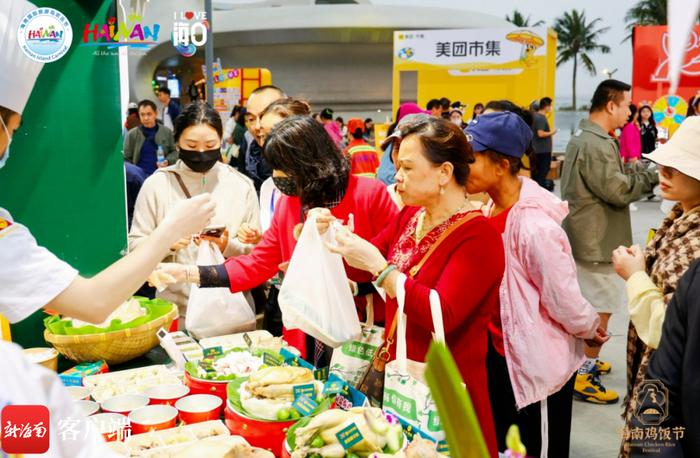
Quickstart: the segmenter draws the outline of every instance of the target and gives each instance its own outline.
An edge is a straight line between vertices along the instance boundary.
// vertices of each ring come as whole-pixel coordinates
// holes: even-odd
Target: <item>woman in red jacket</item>
[[[270,227],[264,234],[261,242],[247,255],[230,258],[223,265],[201,267],[176,264],[161,264],[160,270],[173,276],[177,282],[192,282],[204,287],[229,287],[232,292],[245,291],[268,280],[278,273],[279,266],[289,261],[308,211],[314,208],[328,208],[336,219],[348,221],[353,214],[355,232],[364,238],[373,238],[394,219],[398,211],[382,183],[374,179],[352,176],[348,162],[320,124],[307,116],[293,116],[277,124],[265,139],[264,157],[272,169],[275,185],[283,194],[275,211]],[[319,347],[307,358],[306,336],[299,330],[284,331],[285,340],[300,350],[305,358],[316,365],[324,363]],[[372,275],[365,271],[345,266],[349,279],[365,285],[370,283]],[[375,316],[384,317],[384,305],[379,296],[374,297]],[[363,294],[373,293],[363,289],[355,300],[359,311],[364,314],[365,302]]]
[[[423,361],[432,339],[433,325],[429,302],[430,290],[437,290],[441,301],[447,343],[456,361],[470,394],[491,456],[498,456],[487,382],[486,361],[488,338],[488,323],[499,302],[498,292],[504,269],[504,256],[501,238],[481,213],[468,202],[465,188],[469,172],[469,163],[474,161],[473,151],[463,132],[455,125],[446,120],[417,114],[413,120],[400,127],[401,141],[398,158],[399,169],[396,176],[397,190],[406,205],[397,218],[370,242],[361,234],[342,229],[337,235],[338,246],[332,249],[343,255],[349,265],[375,274],[375,284],[385,289],[388,294],[386,323],[391,323],[397,310],[396,285],[401,273],[408,277],[405,283],[407,326],[407,353],[409,359]],[[420,262],[444,233],[449,233],[427,258],[421,268]]]

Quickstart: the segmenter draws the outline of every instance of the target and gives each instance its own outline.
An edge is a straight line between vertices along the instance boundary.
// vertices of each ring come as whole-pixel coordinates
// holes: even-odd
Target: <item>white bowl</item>
[[[99,403],[89,400],[77,400],[75,402],[79,409],[86,417],[98,413],[100,409]]]
[[[82,386],[68,386],[67,388],[73,400],[89,400],[91,392],[90,389]]]
[[[148,405],[149,403],[149,398],[142,394],[127,394],[123,395],[119,395],[108,399],[102,403],[102,409],[106,412],[118,413],[120,414],[127,415],[132,411]]]

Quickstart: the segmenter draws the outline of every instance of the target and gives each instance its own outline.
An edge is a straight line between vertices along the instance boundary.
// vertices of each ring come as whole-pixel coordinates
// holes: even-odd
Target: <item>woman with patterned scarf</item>
[[[669,142],[645,157],[655,162],[659,169],[661,195],[665,199],[679,202],[667,216],[644,251],[637,246],[621,247],[614,251],[612,260],[616,271],[626,282],[631,319],[628,338],[627,373],[628,383],[623,415],[626,427],[630,427],[633,415],[638,405],[637,394],[639,386],[643,380],[651,357],[659,343],[667,305],[671,299],[683,274],[694,260],[700,257],[700,117],[691,117],[684,122]],[[620,457],[629,457],[633,445],[627,433],[621,445]]]

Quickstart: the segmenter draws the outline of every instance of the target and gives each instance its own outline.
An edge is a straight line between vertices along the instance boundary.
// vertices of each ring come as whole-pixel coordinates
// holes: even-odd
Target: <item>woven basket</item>
[[[44,337],[46,341],[54,346],[56,350],[67,358],[79,363],[91,361],[105,360],[108,365],[123,363],[144,354],[159,344],[159,340],[156,333],[162,327],[167,330],[178,314],[178,307],[174,304],[170,312],[154,320],[137,327],[105,333],[80,335],[62,335],[52,334],[48,330],[44,330]]]

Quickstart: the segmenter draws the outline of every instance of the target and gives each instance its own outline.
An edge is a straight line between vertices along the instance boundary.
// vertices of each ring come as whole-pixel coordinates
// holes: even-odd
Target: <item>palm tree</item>
[[[573,94],[572,109],[576,111],[576,82],[579,60],[583,66],[592,75],[596,75],[596,68],[589,54],[593,52],[610,53],[610,47],[599,43],[600,35],[608,31],[610,27],[605,27],[596,29],[596,25],[603,19],[597,18],[588,23],[584,10],[580,11],[574,9],[570,12],[566,12],[560,17],[556,18],[553,27],[557,34],[558,43],[557,48],[558,54],[556,65],[558,66],[569,61],[573,61],[573,76],[572,80]]]
[[[627,23],[626,29],[630,32],[624,40],[630,39],[632,35],[633,26],[656,25],[666,25],[667,21],[667,0],[639,0],[633,7],[628,10],[624,18]]]
[[[537,27],[543,25],[545,23],[542,19],[530,25],[531,18],[529,14],[526,18],[519,10],[515,9],[512,14],[513,17],[506,15],[506,21],[510,22],[514,25],[518,27]]]

